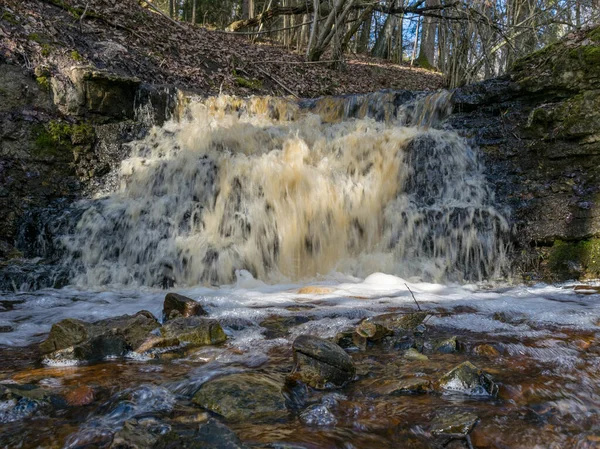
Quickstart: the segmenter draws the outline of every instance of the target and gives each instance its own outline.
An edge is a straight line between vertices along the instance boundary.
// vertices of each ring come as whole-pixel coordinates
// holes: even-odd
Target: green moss
[[[47,41],[43,38],[43,36],[38,33],[30,33],[28,36],[28,40],[36,42],[40,44],[41,44]]]
[[[49,91],[51,87],[50,81],[50,77],[45,75],[44,75],[36,77],[37,84],[38,83],[43,90]]]
[[[538,63],[545,62],[546,59],[552,56],[553,53],[555,53],[559,46],[559,42],[556,42],[545,47],[530,54],[518,59],[514,62],[511,70],[516,71],[522,70],[529,64],[534,62]]]
[[[81,152],[88,146],[92,144],[95,138],[95,132],[93,127],[86,123],[72,125],[67,123],[56,121],[50,121],[45,126],[41,126],[36,130],[35,149],[36,155],[46,155],[53,156],[62,155],[70,153],[77,154]]]
[[[262,89],[263,85],[262,81],[258,80],[250,80],[236,74],[235,70],[233,73],[236,82],[239,86],[251,89],[257,90]]]
[[[595,42],[600,42],[600,27],[597,28],[589,33],[588,36],[589,38]]]
[[[74,50],[70,52],[70,57],[75,61],[79,62],[83,61],[83,57],[75,50]]]
[[[14,15],[7,11],[4,11],[1,17],[0,16],[0,20],[3,20],[13,25],[19,25],[20,22],[17,19]]]
[[[565,242],[557,239],[549,252],[548,259],[548,266],[552,274],[562,279],[579,275],[590,278],[595,278],[600,276],[600,239],[591,239],[577,242]]]
[[[44,43],[42,46],[41,55],[45,57],[49,56],[51,54],[52,50],[52,46],[48,44]]]

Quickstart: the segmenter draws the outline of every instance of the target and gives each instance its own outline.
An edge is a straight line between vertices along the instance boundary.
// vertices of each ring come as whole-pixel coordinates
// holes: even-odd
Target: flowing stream
[[[226,422],[246,445],[264,448],[360,448],[425,447],[590,448],[600,443],[600,367],[598,286],[511,286],[507,283],[510,213],[497,205],[476,149],[454,131],[443,128],[443,120],[452,108],[448,91],[421,98],[407,93],[383,93],[297,102],[270,98],[242,99],[222,97],[192,102],[184,119],[152,130],[145,139],[131,144],[131,155],[112,176],[120,187],[64,209],[45,227],[53,231],[35,244],[61,253],[60,273],[67,273],[67,288],[25,291],[30,284],[14,285],[19,292],[0,292],[0,381],[8,385],[38,386],[67,398],[84,388],[95,400],[68,407],[47,407],[39,401],[0,400],[0,447],[112,448],[114,434],[128,425],[151,422],[155,435],[206,421],[208,415],[187,422],[201,410],[190,406],[189,399],[205,382],[227,373],[254,372],[280,382],[292,368],[291,342],[303,333],[331,339],[366,318],[389,312],[412,312],[419,306],[430,313],[425,330],[430,341],[456,337],[460,350],[447,354],[425,349],[429,360],[405,358],[395,346],[380,344],[351,353],[358,369],[356,380],[340,390],[312,394],[307,402],[277,421]],[[162,287],[194,298],[225,328],[227,344],[184,351],[151,359],[132,353],[128,358],[83,365],[40,364],[33,345],[43,339],[53,323],[68,317],[92,321],[147,310],[160,318],[165,292]],[[433,381],[465,359],[492,374],[500,393],[491,399],[440,394],[391,395],[384,392],[391,381],[416,377]],[[478,422],[469,439],[439,440],[435,427],[442,416],[476,415]]]

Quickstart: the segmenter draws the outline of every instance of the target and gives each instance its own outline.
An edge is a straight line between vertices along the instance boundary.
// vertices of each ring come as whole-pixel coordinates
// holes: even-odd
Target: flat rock
[[[232,374],[205,383],[193,397],[193,402],[232,421],[240,421],[259,418],[279,417],[286,412],[286,405],[281,386],[267,378],[252,374]]]

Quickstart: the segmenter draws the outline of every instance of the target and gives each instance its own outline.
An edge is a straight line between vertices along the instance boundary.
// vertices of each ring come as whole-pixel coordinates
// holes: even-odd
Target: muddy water
[[[543,448],[596,448],[600,439],[600,398],[599,295],[593,290],[575,292],[570,286],[557,287],[545,286],[509,288],[408,283],[422,308],[431,312],[424,335],[426,360],[407,359],[402,349],[384,341],[349,353],[357,366],[357,377],[344,388],[325,391],[310,391],[300,398],[289,391],[287,415],[275,421],[226,422],[245,444],[256,447],[347,448],[440,447],[448,440],[433,433],[441,416],[473,415],[479,419],[469,436],[474,447]],[[377,274],[362,281],[350,278],[321,281],[316,289],[296,285],[267,286],[245,274],[233,286],[216,289],[201,288],[181,290],[198,301],[222,323],[230,339],[223,345],[165,354],[153,360],[126,359],[81,366],[44,366],[31,343],[38,341],[51,324],[44,317],[84,316],[95,297],[93,312],[96,319],[139,310],[139,302],[126,300],[124,292],[81,293],[60,291],[60,296],[78,298],[39,310],[41,297],[57,295],[56,290],[18,296],[23,301],[1,315],[16,331],[2,335],[5,341],[20,342],[25,346],[0,349],[2,383],[39,386],[57,396],[54,406],[22,411],[22,416],[7,415],[0,404],[0,447],[109,447],[115,432],[132,418],[154,419],[166,428],[195,427],[211,414],[188,401],[204,382],[227,373],[256,371],[282,384],[292,368],[291,343],[296,336],[307,333],[328,338],[368,317],[391,311],[413,312],[416,307],[401,278]],[[498,397],[478,398],[434,392],[404,395],[393,393],[395,381],[415,378],[434,381],[466,359],[492,375],[499,388]],[[427,343],[454,336],[459,340],[459,352],[446,354],[434,352]],[[151,290],[136,293],[144,306],[158,314],[164,292]],[[320,403],[328,412],[311,418],[307,410]],[[466,441],[459,439],[450,447],[468,447]]]

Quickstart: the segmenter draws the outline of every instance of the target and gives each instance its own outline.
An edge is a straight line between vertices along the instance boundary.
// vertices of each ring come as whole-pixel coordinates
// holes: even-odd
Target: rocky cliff
[[[497,198],[512,210],[513,229],[515,245],[513,257],[516,278],[556,280],[600,276],[600,270],[600,172],[598,168],[600,161],[600,27],[568,35],[566,39],[517,61],[509,75],[459,89],[455,95],[454,113],[448,122],[477,143],[485,154],[489,177],[496,187]]]

